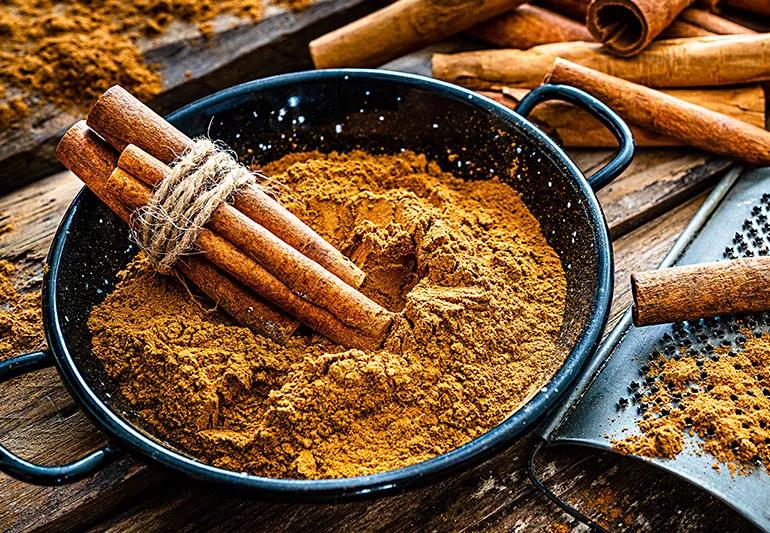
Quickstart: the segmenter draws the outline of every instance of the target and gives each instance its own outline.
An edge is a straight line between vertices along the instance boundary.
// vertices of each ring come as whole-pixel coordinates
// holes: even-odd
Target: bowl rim
[[[93,195],[84,188],[73,200],[56,232],[47,260],[49,267],[43,283],[43,316],[48,343],[54,355],[57,368],[66,386],[102,430],[117,443],[156,463],[196,479],[273,498],[306,501],[325,501],[383,494],[416,486],[480,462],[503,449],[552,409],[574,381],[590,355],[594,353],[607,320],[612,293],[613,258],[606,221],[593,191],[577,166],[556,143],[525,118],[488,98],[458,86],[419,75],[372,69],[328,69],[290,73],[251,81],[225,89],[182,107],[166,117],[172,122],[192,113],[222,106],[229,100],[264,90],[299,83],[353,78],[395,82],[466,99],[473,105],[521,128],[560,161],[584,199],[597,242],[598,264],[598,285],[592,299],[587,323],[560,368],[538,392],[500,424],[462,446],[425,461],[397,469],[362,476],[313,480],[266,477],[214,467],[182,454],[154,440],[112,411],[89,386],[66,345],[57,309],[58,274],[67,234],[86,195]]]

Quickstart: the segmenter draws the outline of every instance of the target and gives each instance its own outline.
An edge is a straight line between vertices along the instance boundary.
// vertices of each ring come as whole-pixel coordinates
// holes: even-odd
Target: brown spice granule
[[[165,32],[174,20],[198,24],[203,34],[211,33],[211,22],[220,15],[227,14],[257,21],[263,16],[264,0],[143,0],[133,1],[107,0],[96,2],[85,0],[6,0],[0,3],[0,99],[0,128],[11,127],[28,115],[30,106],[39,105],[37,97],[66,109],[73,106],[86,107],[111,85],[120,84],[141,99],[148,99],[162,90],[162,81],[157,71],[146,63],[138,46],[142,38]],[[300,9],[312,2],[308,0],[275,0],[271,3],[291,9]]]
[[[566,353],[557,344],[563,314],[566,286],[563,268],[516,191],[497,180],[466,182],[444,172],[420,154],[377,155],[355,152],[348,154],[294,154],[261,169],[276,180],[273,189],[283,203],[354,260],[369,274],[362,291],[392,310],[401,312],[383,348],[372,352],[345,349],[314,335],[296,335],[283,347],[232,324],[217,313],[204,309],[175,280],[155,275],[139,258],[125,271],[117,288],[89,316],[93,350],[124,396],[155,433],[201,460],[232,470],[292,478],[325,478],[370,474],[419,462],[460,446],[498,424],[538,390],[560,366]]]
[[[668,358],[662,355],[651,361],[647,375],[660,380],[660,387],[646,393],[641,400],[649,406],[638,424],[642,434],[615,441],[612,445],[621,452],[650,457],[672,458],[683,450],[685,434],[695,434],[703,441],[698,443],[702,450],[712,455],[732,472],[749,473],[753,467],[763,465],[770,472],[770,332],[754,337],[750,330],[745,330],[746,344],[731,356],[729,347],[717,349],[715,357],[700,357],[682,353],[676,358]]]
[[[4,360],[30,351],[40,349],[44,344],[44,338],[40,306],[40,291],[36,291],[20,294],[15,287],[13,278],[15,269],[13,264],[5,260],[0,260],[0,360]]]

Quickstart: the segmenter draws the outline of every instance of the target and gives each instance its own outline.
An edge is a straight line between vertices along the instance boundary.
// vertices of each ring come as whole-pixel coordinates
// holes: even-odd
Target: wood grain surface
[[[314,38],[350,21],[354,20],[383,5],[382,0],[317,0],[313,5],[300,11],[292,12],[272,6],[258,23],[221,16],[213,22],[213,35],[206,39],[195,25],[176,23],[160,36],[139,43],[147,62],[156,65],[161,74],[164,90],[151,103],[153,108],[164,113],[217,90],[248,80],[288,71],[313,68],[306,44]],[[62,109],[49,103],[33,107],[31,115],[17,128],[0,131],[0,192],[8,191],[61,168],[54,156],[54,147],[63,133],[86,113],[87,109]]]
[[[78,531],[90,528],[95,531],[218,530],[274,530],[407,531],[430,530],[545,531],[577,525],[536,492],[526,480],[525,462],[535,440],[533,432],[490,461],[436,485],[384,499],[337,505],[304,505],[270,504],[219,494],[127,456],[84,481],[56,488],[30,486],[0,474],[0,528],[12,532],[33,530]],[[561,494],[592,516],[619,530],[709,530],[715,523],[724,530],[750,531],[748,524],[718,502],[654,468],[612,455],[575,448],[549,450],[538,464],[542,477]],[[660,261],[703,200],[703,192],[728,165],[723,161],[688,149],[641,150],[628,172],[598,194],[615,241],[616,287],[611,319],[613,324],[630,303],[629,272],[654,267]],[[70,461],[103,444],[103,437],[73,402],[54,370],[49,369],[16,379],[0,387],[0,442],[26,458],[48,464]],[[194,64],[193,49],[170,42],[158,48],[159,57],[168,57],[165,78],[179,82],[179,90],[157,105],[172,107],[175,101],[190,99],[255,72],[268,73],[295,68],[308,59],[293,38],[299,34],[305,40],[332,19],[321,17],[313,23],[278,14],[279,19],[267,19],[273,40],[260,41],[244,28],[218,44],[238,57],[239,50],[253,50],[243,55],[243,72],[224,61],[208,66],[189,81],[182,80],[185,63]],[[43,263],[54,229],[81,184],[70,173],[59,173],[0,197],[0,226],[10,222],[16,229],[0,237],[0,258],[10,258],[21,265],[19,276],[31,289],[40,286]],[[9,157],[0,132],[0,161],[14,171],[33,169],[22,180],[50,168],[50,158]],[[388,63],[388,68],[428,74],[431,49]],[[586,174],[602,166],[612,154],[609,150],[570,152]],[[345,16],[355,17],[355,11],[370,9],[374,1],[322,1],[328,13],[345,4]],[[461,38],[431,48],[443,51],[458,51],[471,45]],[[39,116],[46,129],[57,119],[50,113]],[[44,142],[32,142],[26,150],[39,155]],[[612,505],[597,505],[598,495]],[[58,115],[62,130],[70,124]]]

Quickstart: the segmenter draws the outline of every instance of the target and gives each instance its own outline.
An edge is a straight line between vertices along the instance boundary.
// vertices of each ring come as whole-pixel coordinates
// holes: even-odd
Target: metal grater
[[[546,423],[542,435],[549,444],[580,444],[612,451],[611,441],[639,432],[636,423],[645,408],[639,401],[649,387],[657,386],[653,380],[645,381],[645,365],[658,354],[675,357],[681,347],[703,357],[712,357],[718,346],[730,347],[731,353],[737,353],[746,339],[740,331],[749,325],[754,335],[770,331],[770,312],[740,317],[725,317],[639,328],[632,326],[630,310],[605,340],[565,403]],[[737,180],[740,171],[736,169],[726,175],[699,210],[662,265],[699,263],[721,259],[770,254],[770,168],[747,171]],[[754,468],[750,474],[731,476],[727,468],[712,469],[715,458],[699,451],[697,436],[685,437],[686,448],[674,459],[637,458],[681,477],[721,499],[763,530],[770,532],[770,477],[763,467]]]

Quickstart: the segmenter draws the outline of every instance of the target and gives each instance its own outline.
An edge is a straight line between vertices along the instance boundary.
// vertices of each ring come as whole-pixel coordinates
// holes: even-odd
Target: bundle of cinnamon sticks
[[[763,0],[533,0],[534,4],[513,0],[507,3],[459,1],[444,3],[431,0],[399,0],[378,12],[320,38],[309,45],[317,67],[373,66],[457,32],[465,32],[498,48],[452,54],[433,54],[433,76],[474,89],[513,108],[522,95],[548,78],[554,83],[563,78],[564,64],[556,68],[557,57],[619,79],[612,81],[586,70],[570,78],[571,83],[613,103],[622,116],[632,124],[639,146],[667,146],[690,145],[752,164],[770,164],[761,148],[758,154],[745,154],[746,146],[763,146],[767,139],[761,131],[766,125],[766,95],[761,83],[770,80],[770,36],[720,16],[725,6],[765,15],[770,3]],[[550,103],[536,109],[533,117],[569,147],[614,147],[615,141],[592,117],[570,104]],[[703,114],[709,118],[672,127],[666,122]],[[724,136],[753,142],[724,143]],[[643,91],[648,88],[664,89],[663,93]],[[645,110],[640,110],[639,101],[644,101]]]
[[[302,322],[335,342],[354,348],[377,348],[389,330],[393,315],[359,291],[365,275],[358,267],[255,184],[237,190],[230,202],[221,203],[197,237],[195,254],[183,256],[175,265],[189,280],[240,323],[283,343]],[[170,173],[170,165],[193,146],[193,141],[120,87],[113,87],[98,100],[85,121],[79,122],[66,133],[57,149],[58,158],[123,220],[131,224],[133,212],[148,203],[154,187]]]

